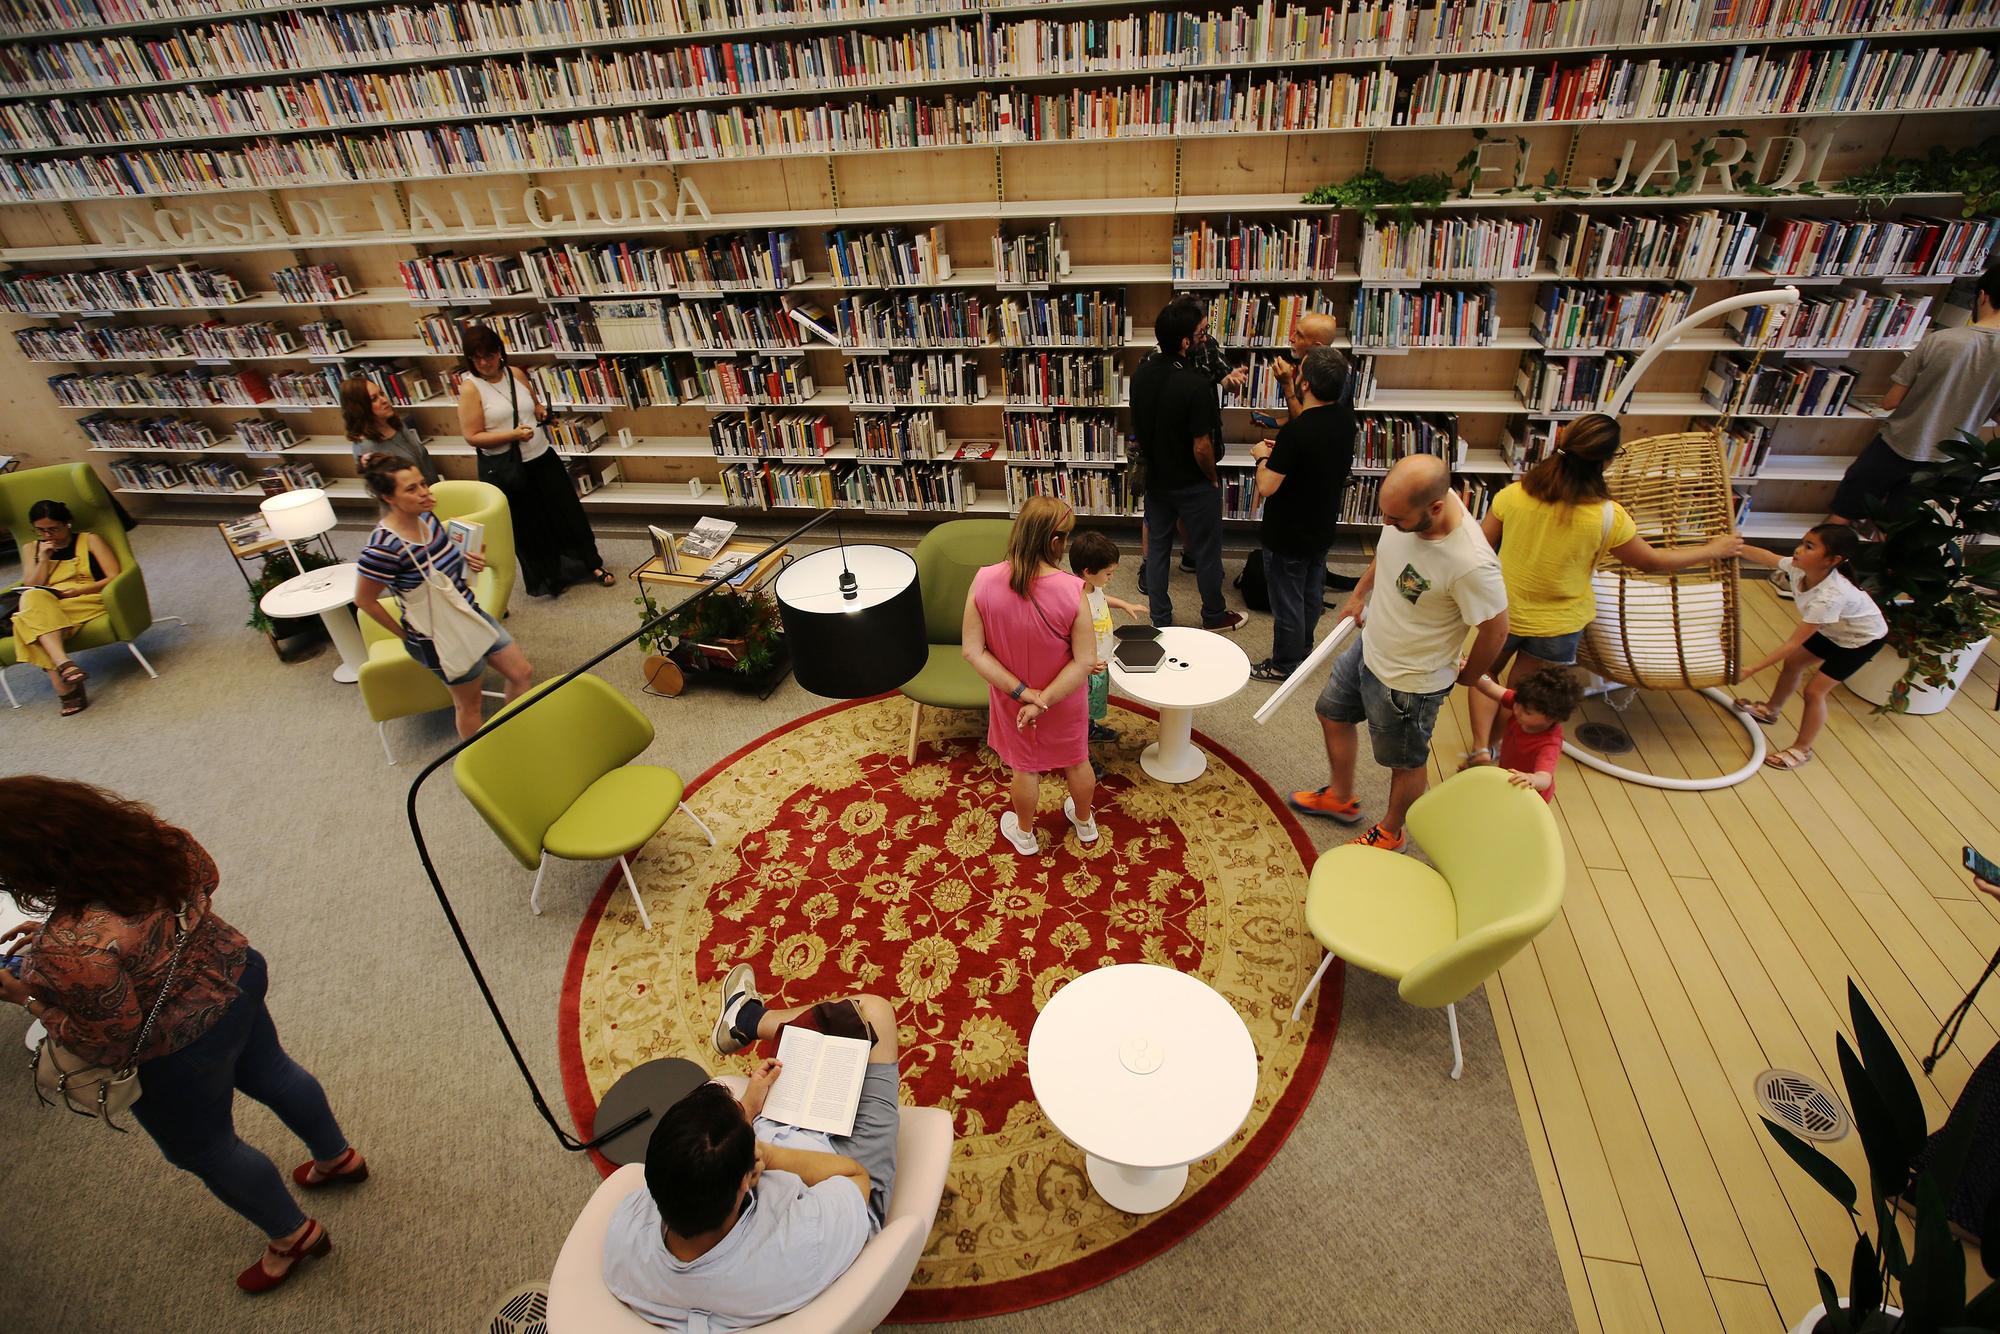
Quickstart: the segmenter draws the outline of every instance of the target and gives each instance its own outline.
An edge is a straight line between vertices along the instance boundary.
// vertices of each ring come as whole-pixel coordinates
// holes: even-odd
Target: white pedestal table
[[[1243,650],[1229,637],[1190,627],[1168,627],[1161,629],[1159,642],[1167,657],[1156,672],[1134,674],[1122,670],[1114,655],[1110,669],[1113,686],[1122,694],[1159,710],[1159,740],[1142,751],[1140,767],[1155,780],[1176,785],[1192,781],[1206,771],[1207,757],[1191,743],[1193,709],[1222,702],[1239,692],[1249,681],[1251,665]]]
[[[307,571],[280,584],[265,594],[258,604],[265,615],[275,618],[297,618],[319,615],[342,661],[332,674],[335,682],[357,683],[359,666],[367,660],[368,652],[351,608],[357,590],[358,566],[352,563],[341,564]]]

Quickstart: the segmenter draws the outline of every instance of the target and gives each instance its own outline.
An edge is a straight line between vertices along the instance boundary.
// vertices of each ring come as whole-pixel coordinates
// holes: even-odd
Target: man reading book
[[[668,1329],[721,1333],[762,1324],[807,1304],[845,1272],[883,1223],[893,1182],[899,1118],[896,1020],[890,1004],[877,996],[861,996],[786,1010],[765,1009],[749,965],[738,965],[725,980],[714,1045],[727,1056],[758,1040],[775,1040],[788,1025],[870,1043],[851,1134],[830,1136],[762,1116],[785,1067],[776,1059],[762,1061],[739,1102],[722,1084],[704,1084],[666,1112],[650,1137],[645,1165],[647,1189],[628,1196],[615,1211],[606,1238],[603,1274],[608,1290],[645,1319]]]

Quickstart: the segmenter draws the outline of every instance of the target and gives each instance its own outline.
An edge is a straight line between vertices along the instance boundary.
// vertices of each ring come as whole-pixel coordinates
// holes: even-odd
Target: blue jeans
[[[318,1081],[283,1052],[265,1002],[269,974],[262,956],[253,949],[239,981],[240,994],[211,1030],[184,1048],[138,1066],[141,1094],[131,1112],[172,1164],[199,1177],[218,1199],[276,1240],[298,1229],[307,1221],[271,1160],[235,1135],[232,1101],[237,1089],[272,1109],[322,1163],[340,1156],[348,1146]]]
[[[1272,665],[1288,673],[1297,667],[1312,651],[1316,626],[1322,614],[1326,576],[1325,549],[1311,556],[1284,555],[1265,547],[1262,551],[1268,598],[1273,618]]]
[[[1365,664],[1363,641],[1358,637],[1334,662],[1328,680],[1316,702],[1317,715],[1335,723],[1368,725],[1372,754],[1377,764],[1391,769],[1422,770],[1427,763],[1432,733],[1439,708],[1450,692],[1450,686],[1430,694],[1408,692],[1387,687]]]
[[[1176,522],[1184,521],[1187,529],[1186,549],[1196,562],[1196,578],[1201,597],[1201,624],[1207,628],[1223,623],[1229,614],[1223,595],[1223,568],[1220,543],[1221,491],[1205,482],[1167,492],[1148,492],[1145,497],[1145,521],[1150,534],[1145,563],[1151,624],[1162,627],[1173,624],[1173,611],[1169,588],[1171,551]]]

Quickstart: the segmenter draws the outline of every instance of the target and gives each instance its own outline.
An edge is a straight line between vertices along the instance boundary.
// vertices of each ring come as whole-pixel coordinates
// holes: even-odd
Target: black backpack
[[[1233,582],[1246,608],[1261,612],[1269,612],[1271,608],[1266,583],[1266,573],[1261,549],[1251,552],[1241,572]]]

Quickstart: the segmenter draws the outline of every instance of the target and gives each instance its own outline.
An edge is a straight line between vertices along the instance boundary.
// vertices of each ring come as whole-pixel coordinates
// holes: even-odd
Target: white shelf
[[[1784,539],[1795,539],[1823,520],[1823,514],[1787,512],[1760,513],[1753,511],[1738,531],[1746,538],[1763,540]]]
[[[1750,477],[1732,480],[1760,483],[1774,481],[1823,482],[1838,482],[1854,460],[1854,456],[1814,455],[1772,455],[1767,456],[1759,470]]]

